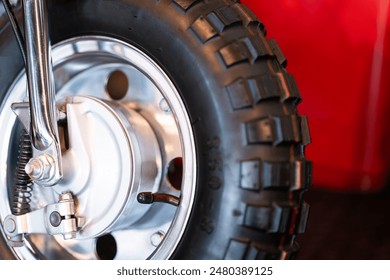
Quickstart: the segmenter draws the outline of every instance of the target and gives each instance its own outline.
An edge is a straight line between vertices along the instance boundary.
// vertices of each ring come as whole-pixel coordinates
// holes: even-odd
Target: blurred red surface
[[[390,0],[241,0],[251,8],[266,26],[268,37],[276,39],[288,60],[287,70],[294,75],[303,98],[303,102],[299,108],[300,113],[308,116],[313,144],[307,147],[307,157],[314,162],[313,179],[313,187],[358,191],[376,191],[382,188],[386,179],[390,160],[389,131],[387,124],[390,119]]]

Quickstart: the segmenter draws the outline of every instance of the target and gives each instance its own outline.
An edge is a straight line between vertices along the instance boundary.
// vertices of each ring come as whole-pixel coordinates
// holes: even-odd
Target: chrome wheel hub
[[[69,148],[63,153],[64,171],[64,179],[54,187],[56,193],[60,193],[64,190],[70,190],[77,198],[78,204],[76,216],[81,218],[83,224],[77,234],[77,239],[87,239],[130,227],[144,216],[149,211],[150,205],[140,205],[136,198],[139,192],[158,192],[161,176],[161,159],[160,148],[153,130],[145,119],[135,111],[119,104],[105,102],[96,98],[75,96],[67,99],[60,106],[66,111],[68,127],[68,141]]]
[[[120,41],[105,37],[90,36],[75,38],[53,47],[53,59],[58,107],[64,116],[60,128],[63,163],[63,180],[52,188],[33,185],[31,208],[38,209],[55,202],[59,194],[65,191],[72,193],[76,199],[76,215],[79,219],[79,229],[74,240],[64,240],[59,236],[31,234],[26,239],[25,246],[12,249],[16,256],[23,259],[38,258],[118,259],[169,258],[179,242],[188,221],[194,197],[196,172],[195,147],[190,122],[184,105],[174,85],[160,67],[144,53],[132,46]],[[0,140],[0,186],[1,190],[0,213],[1,223],[10,212],[10,199],[13,189],[13,167],[15,163],[15,149],[20,128],[17,118],[9,108],[12,103],[25,101],[26,97],[26,77],[22,72],[9,91],[0,111],[0,130],[3,136]],[[179,207],[160,203],[145,205],[138,203],[136,197],[141,192],[160,192],[180,197]],[[180,180],[171,180],[174,168],[180,173],[174,174]]]

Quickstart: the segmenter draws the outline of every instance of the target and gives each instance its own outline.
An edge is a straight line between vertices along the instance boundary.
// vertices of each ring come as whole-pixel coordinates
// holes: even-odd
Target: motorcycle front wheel
[[[34,184],[29,192],[31,209],[37,209],[52,202],[64,190],[70,190],[78,199],[77,211],[85,220],[76,238],[71,240],[42,234],[26,234],[23,247],[13,247],[7,244],[3,229],[0,238],[0,258],[7,259],[279,259],[293,258],[299,247],[294,238],[305,230],[309,207],[303,200],[303,194],[311,184],[311,163],[305,159],[304,148],[310,141],[307,120],[296,112],[300,97],[293,77],[285,71],[286,60],[274,39],[266,39],[264,26],[247,7],[234,0],[164,0],[64,1],[47,1],[58,106],[73,105],[64,124],[64,159],[69,165],[68,179],[50,190]],[[24,101],[26,97],[26,82],[22,58],[18,53],[10,25],[3,19],[0,37],[0,98],[2,102],[0,116],[0,164],[3,170],[0,175],[0,221],[10,214],[15,193],[15,169],[17,165],[18,143],[22,129],[10,107],[12,103]],[[139,204],[134,197],[142,191],[168,194],[181,200],[178,206],[159,202],[148,205]]]

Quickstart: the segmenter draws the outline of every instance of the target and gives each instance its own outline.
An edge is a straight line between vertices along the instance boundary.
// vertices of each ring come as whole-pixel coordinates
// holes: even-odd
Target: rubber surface
[[[299,246],[295,243],[295,235],[304,231],[309,207],[301,198],[311,183],[311,163],[304,158],[304,147],[311,141],[306,118],[298,115],[296,108],[301,99],[294,80],[285,70],[286,59],[275,41],[266,39],[264,26],[247,7],[234,1],[226,0],[203,1],[191,0],[99,1],[67,1],[48,1],[52,41],[54,43],[80,35],[102,35],[114,37],[138,46],[148,54],[165,70],[177,87],[188,110],[196,141],[198,171],[196,200],[188,228],[173,258],[183,259],[239,259],[290,258],[294,256]]]

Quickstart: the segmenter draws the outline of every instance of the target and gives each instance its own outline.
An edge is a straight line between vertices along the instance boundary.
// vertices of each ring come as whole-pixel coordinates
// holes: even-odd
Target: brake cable
[[[5,11],[8,17],[12,27],[14,34],[20,50],[22,56],[25,64],[26,64],[27,59],[26,61],[25,41],[15,15],[12,9],[11,3],[7,0],[2,0]]]

